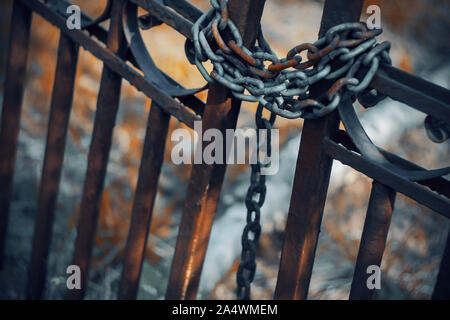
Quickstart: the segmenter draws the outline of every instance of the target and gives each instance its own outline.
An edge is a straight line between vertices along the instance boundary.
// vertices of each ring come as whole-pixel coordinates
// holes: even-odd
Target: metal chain
[[[195,65],[206,80],[211,83],[217,82],[229,88],[235,97],[242,100],[260,103],[263,107],[280,116],[291,119],[298,118],[319,118],[333,111],[339,103],[344,89],[356,98],[361,96],[360,102],[369,108],[385,97],[371,91],[366,90],[378,69],[380,62],[391,64],[389,55],[390,43],[386,41],[377,45],[375,37],[382,33],[381,29],[369,30],[363,22],[346,23],[333,27],[321,38],[313,43],[305,43],[297,46],[290,50],[285,58],[279,59],[266,41],[260,28],[255,46],[250,50],[244,46],[242,38],[237,27],[229,17],[228,0],[210,0],[212,7],[197,20],[192,29],[193,41],[186,44],[186,52],[189,59]],[[329,90],[318,97],[310,97],[309,92],[310,86],[322,80],[336,80]],[[208,60],[213,64],[213,69],[209,74],[203,63]],[[232,38],[224,38],[220,32],[228,31]],[[302,62],[301,52],[306,52],[308,61]],[[360,75],[363,66],[369,70],[364,76]]]
[[[270,158],[271,150],[271,131],[277,115],[291,119],[299,118],[310,119],[323,117],[337,108],[343,93],[348,93],[366,107],[372,107],[386,96],[367,89],[378,69],[380,62],[391,64],[389,54],[390,42],[377,43],[375,37],[382,33],[381,29],[369,30],[365,24],[360,22],[340,24],[330,29],[325,35],[314,43],[305,43],[292,48],[287,54],[285,58],[279,59],[264,37],[260,26],[256,43],[251,50],[245,47],[238,28],[229,17],[228,0],[210,0],[212,8],[201,16],[192,27],[193,41],[186,41],[185,51],[190,62],[196,65],[203,77],[210,83],[219,83],[230,89],[234,97],[245,101],[258,102],[258,108],[256,114],[256,126],[259,132],[263,129],[267,134],[267,153]],[[264,165],[259,159],[260,147],[262,142],[258,133],[257,163],[251,166],[251,183],[246,196],[247,222],[242,235],[242,246],[241,261],[237,274],[237,299],[250,299],[250,286],[255,277],[256,267],[256,251],[261,232],[260,216],[266,193],[265,177],[260,171]],[[328,90],[317,97],[311,97],[309,91],[311,86],[322,80],[335,80]],[[203,63],[210,60],[214,69],[209,74]],[[270,119],[264,118],[262,114],[264,109],[270,110]],[[303,63],[301,55],[305,51],[308,60]],[[368,71],[361,75],[364,66]],[[229,32],[223,35],[224,30]]]
[[[257,137],[256,164],[252,164],[251,169],[251,183],[246,196],[245,203],[247,210],[247,222],[242,235],[242,246],[241,261],[237,273],[237,296],[239,300],[246,300],[250,299],[250,286],[254,278],[256,270],[256,251],[261,232],[260,218],[261,212],[261,208],[264,204],[266,192],[265,176],[260,169],[266,166],[270,166],[270,163],[262,163],[260,160],[260,146],[266,146],[265,153],[269,159],[271,156],[271,133],[272,127],[276,119],[276,114],[272,112],[269,119],[264,118],[262,114],[264,109],[262,104],[259,103],[255,118],[257,133]],[[265,133],[265,139],[261,139],[262,133]]]

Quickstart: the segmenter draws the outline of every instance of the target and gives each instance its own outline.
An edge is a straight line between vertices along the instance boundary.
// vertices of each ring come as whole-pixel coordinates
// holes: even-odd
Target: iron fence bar
[[[404,103],[420,111],[433,116],[450,124],[450,91],[437,85],[391,66],[384,65],[376,74],[370,86],[383,94],[387,95],[393,99]]]
[[[166,295],[167,299],[196,299],[201,272],[219,196],[226,168],[225,160],[223,164],[208,165],[204,163],[193,165],[182,216]],[[202,123],[202,132],[210,128],[217,128],[225,135],[225,130],[235,128],[240,107],[240,101],[229,98],[229,90],[218,84],[210,85],[207,103]],[[244,45],[249,46],[255,41],[265,0],[248,0],[244,1],[230,0],[229,9],[231,17],[238,27],[244,39]],[[205,146],[200,140],[197,147],[202,153]]]
[[[334,159],[339,161],[344,164],[349,166],[371,178],[378,181],[383,184],[390,187],[433,210],[450,219],[450,200],[431,191],[418,184],[407,179],[388,169],[377,163],[365,158],[365,157],[350,151],[329,139],[325,139],[323,142],[326,153]]]
[[[442,177],[438,177],[436,178],[428,179],[417,181],[417,183],[421,184],[442,195],[450,199],[450,181]],[[379,147],[377,147],[380,153],[389,161],[393,164],[397,166],[405,169],[414,170],[428,170],[414,163],[400,157]],[[346,131],[339,130],[335,138],[336,143],[340,143],[350,151],[354,151],[360,153],[358,149],[351,140]]]
[[[170,10],[163,4],[157,0],[129,0],[149,12],[151,15],[156,17],[190,40],[193,40],[191,30],[193,24],[185,18],[174,11]]]
[[[152,102],[147,123],[146,135],[144,141],[140,167],[138,177],[137,187],[135,192],[132,212],[124,260],[124,264],[119,292],[119,299],[136,299],[143,260],[144,261],[147,242],[151,221],[155,198],[157,193],[157,187],[163,161],[164,155],[165,144],[167,137],[170,119],[170,115],[163,111],[156,103]]]
[[[185,18],[192,22],[193,23],[199,19],[203,12],[189,2],[185,0],[165,0],[164,2],[165,4],[173,9]]]
[[[77,64],[79,46],[61,32],[59,43],[58,56],[51,102],[46,147],[38,198],[38,203],[33,245],[28,275],[27,294],[27,299],[41,299],[45,284],[47,262],[50,246],[55,207],[59,188],[61,174],[64,155],[67,132],[70,116]]]
[[[367,273],[368,267],[373,265],[381,267],[381,263],[386,244],[387,237],[390,225],[395,199],[396,191],[376,181],[373,181],[371,193],[363,230],[358,254],[350,293],[350,300],[367,300],[371,299],[375,290],[368,288],[367,281],[370,274]]]
[[[450,90],[434,83],[426,80],[413,74],[407,72],[389,65],[382,65],[381,67],[382,73],[389,77],[389,78],[401,83],[404,85],[425,93],[425,94],[430,96],[437,100],[440,100],[448,104],[450,103]]]
[[[288,217],[286,223],[285,238],[281,258],[274,298],[279,299],[306,299],[307,297],[317,243],[326,197],[333,159],[326,154],[322,142],[326,137],[334,136],[338,129],[339,119],[337,113],[333,113],[319,120],[306,120],[303,129]],[[336,1],[328,0],[325,3],[319,37],[323,36],[328,29],[335,25],[345,22],[357,21],[361,13],[363,1],[359,0]],[[313,93],[319,94],[328,85],[324,83],[317,87],[312,88]]]
[[[20,120],[22,105],[26,71],[32,12],[21,3],[14,1],[11,20],[9,45],[5,78],[0,137],[0,270],[4,262],[5,246],[7,230],[10,202],[13,186],[13,180],[14,166],[17,148],[17,144],[20,127]]]
[[[110,50],[103,48],[99,41],[94,40],[85,32],[78,30],[69,30],[66,26],[66,20],[61,16],[51,10],[44,4],[38,0],[17,0],[32,10],[57,27],[69,37],[99,59],[110,69],[128,81],[132,85],[157,102],[163,109],[188,126],[192,128],[194,121],[202,119],[183,106],[176,100],[168,95],[163,91],[153,84],[145,80],[143,76],[125,63],[125,61]]]
[[[437,278],[434,289],[432,295],[432,300],[450,300],[450,231],[449,231],[445,248],[442,257]]]
[[[88,281],[89,264],[96,230],[100,204],[104,183],[112,140],[116,117],[119,105],[122,77],[104,65],[98,98],[93,131],[88,157],[88,163],[80,209],[80,214],[77,227],[77,235],[74,252],[73,265],[79,266],[81,270],[81,290],[75,289],[69,290],[66,297],[68,299],[82,299],[85,293]],[[124,56],[126,52],[126,42],[123,33],[121,12],[125,0],[114,0],[111,11],[111,17],[110,28],[108,36],[108,48],[120,57]]]
[[[204,259],[215,214],[226,169],[226,164],[209,165],[203,164],[193,164],[181,221],[166,295],[166,299],[195,299],[197,292]],[[203,132],[209,128],[218,128],[224,135],[226,129],[232,129],[236,127],[240,104],[239,100],[231,99],[231,107],[226,92],[219,92],[223,89],[213,84],[210,88],[208,103],[210,112],[207,107],[202,127]]]

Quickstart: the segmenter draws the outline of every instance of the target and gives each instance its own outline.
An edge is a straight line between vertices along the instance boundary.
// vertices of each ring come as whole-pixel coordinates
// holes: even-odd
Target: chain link
[[[255,120],[257,131],[257,137],[256,164],[252,164],[251,169],[251,183],[246,196],[245,203],[247,210],[247,222],[242,235],[242,246],[241,261],[237,273],[237,296],[239,300],[246,300],[250,299],[250,286],[254,278],[256,271],[256,251],[261,232],[260,218],[261,214],[261,208],[264,204],[266,193],[265,175],[261,173],[261,167],[270,166],[270,163],[264,163],[260,161],[260,156],[261,146],[266,146],[265,155],[269,159],[271,156],[271,133],[272,127],[276,119],[276,114],[272,112],[269,119],[263,117],[263,105],[259,103],[256,114]]]
[[[186,49],[189,60],[196,65],[203,77],[210,83],[217,82],[229,88],[235,97],[244,101],[257,102],[270,111],[282,117],[291,119],[300,118],[309,119],[322,117],[335,109],[339,103],[344,90],[352,95],[355,99],[361,97],[360,102],[368,108],[386,97],[367,89],[378,69],[381,62],[391,64],[389,54],[390,42],[377,43],[375,37],[382,33],[381,29],[369,30],[363,22],[345,23],[332,28],[321,38],[313,43],[305,43],[292,48],[287,54],[285,58],[279,59],[265,39],[260,27],[257,38],[257,44],[250,50],[244,46],[242,38],[237,27],[229,17],[227,0],[210,0],[212,8],[201,16],[192,27],[193,42],[187,42]],[[328,91],[318,97],[310,97],[309,90],[311,85],[324,79],[335,81]],[[213,65],[213,69],[209,74],[203,63],[209,60]],[[302,53],[306,53],[307,61],[303,62]],[[369,70],[362,76],[362,67]],[[229,31],[226,38],[221,34],[225,31]]]
[[[260,26],[255,45],[250,50],[243,45],[243,41],[238,28],[229,17],[228,0],[209,0],[212,7],[197,20],[192,27],[193,41],[187,41],[185,47],[186,54],[190,62],[196,65],[203,77],[210,83],[217,82],[230,89],[233,96],[241,100],[259,103],[256,114],[257,140],[257,163],[251,166],[251,183],[246,196],[247,222],[242,235],[242,246],[241,261],[237,274],[237,299],[250,299],[250,286],[255,277],[256,267],[256,251],[261,232],[260,216],[266,193],[265,176],[260,172],[264,164],[259,160],[260,146],[267,145],[267,154],[270,159],[271,152],[271,130],[277,116],[292,119],[300,118],[311,119],[323,117],[336,109],[344,92],[348,93],[354,99],[358,99],[366,107],[371,107],[386,97],[373,90],[367,89],[379,67],[380,62],[391,64],[389,54],[390,42],[377,43],[375,37],[382,33],[381,29],[369,30],[363,22],[341,24],[331,28],[324,36],[313,43],[300,44],[289,51],[285,58],[279,59],[266,40]],[[321,80],[333,81],[329,89],[317,97],[310,96],[310,87]],[[210,60],[214,69],[209,73],[203,64]],[[269,119],[263,117],[264,108],[271,112]],[[261,131],[266,133],[266,141],[261,141],[260,135]],[[303,62],[302,53],[306,54],[307,60]],[[367,70],[364,75],[363,69]]]

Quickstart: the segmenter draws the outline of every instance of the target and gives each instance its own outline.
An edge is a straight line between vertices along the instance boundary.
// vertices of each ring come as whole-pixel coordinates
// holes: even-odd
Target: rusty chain
[[[265,176],[260,169],[270,165],[270,163],[264,163],[260,161],[260,146],[266,146],[264,152],[268,159],[271,157],[271,131],[276,119],[276,113],[271,113],[269,119],[263,117],[263,105],[259,103],[256,114],[255,120],[257,131],[257,135],[256,164],[251,164],[251,183],[246,196],[245,203],[247,211],[247,222],[242,235],[242,245],[241,262],[238,269],[236,277],[237,283],[237,296],[239,300],[246,300],[250,299],[250,285],[254,278],[256,270],[256,251],[261,231],[260,218],[261,212],[261,208],[264,204],[266,192]],[[265,137],[259,134],[263,132],[266,133]]]
[[[341,24],[330,29],[325,36],[313,43],[306,43],[296,46],[288,52],[285,58],[279,59],[266,41],[260,27],[257,39],[257,44],[250,50],[244,46],[238,28],[229,17],[227,0],[210,0],[212,7],[197,20],[192,29],[193,41],[187,44],[187,55],[190,61],[195,64],[202,75],[209,83],[217,82],[230,89],[234,97],[246,101],[257,102],[270,111],[282,117],[291,119],[300,118],[308,119],[319,118],[333,111],[340,102],[343,90],[358,98],[366,107],[374,105],[385,96],[366,90],[382,62],[391,64],[389,54],[390,42],[377,43],[375,37],[382,33],[381,29],[369,30],[365,24],[360,22]],[[309,94],[310,86],[324,79],[335,81],[327,92],[318,97],[312,98]],[[209,60],[213,65],[213,69],[209,74],[203,63]],[[360,76],[363,66],[369,68],[365,75]],[[307,55],[307,61],[303,62],[301,55],[305,51]],[[231,35],[228,39],[225,35]],[[223,33],[227,30],[228,34]]]
[[[369,30],[365,24],[361,22],[340,24],[328,30],[326,34],[315,42],[301,44],[291,49],[284,58],[279,59],[264,37],[260,26],[257,38],[257,42],[251,50],[245,47],[238,28],[229,17],[228,0],[210,0],[212,8],[203,14],[192,26],[193,41],[186,42],[186,53],[190,62],[196,65],[203,77],[210,83],[217,82],[230,89],[233,96],[238,99],[251,102],[258,102],[258,109],[256,115],[256,128],[267,132],[267,152],[270,156],[270,132],[277,116],[292,119],[300,118],[311,119],[323,117],[336,109],[344,93],[348,94],[354,99],[358,98],[361,104],[369,108],[386,97],[368,88],[381,63],[392,64],[389,54],[390,42],[377,43],[375,37],[382,33],[381,29]],[[250,186],[246,197],[247,223],[243,232],[241,261],[237,274],[237,299],[250,299],[250,286],[255,276],[256,268],[256,250],[261,231],[260,212],[266,193],[265,177],[261,172],[262,163],[257,155],[257,163],[252,165]],[[310,97],[310,86],[322,80],[334,81],[327,91],[316,97]],[[210,60],[214,69],[209,73],[203,64]],[[262,118],[263,109],[270,111],[270,119]],[[306,53],[307,61],[303,62],[302,53]],[[261,141],[258,133],[258,154]],[[361,75],[364,66],[368,71]]]

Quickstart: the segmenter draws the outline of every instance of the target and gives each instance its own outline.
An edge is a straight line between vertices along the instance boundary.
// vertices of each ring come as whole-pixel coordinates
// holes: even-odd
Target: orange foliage
[[[398,65],[399,68],[407,72],[412,73],[414,72],[413,63],[411,60],[410,56],[405,53],[403,53],[399,62]]]

